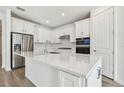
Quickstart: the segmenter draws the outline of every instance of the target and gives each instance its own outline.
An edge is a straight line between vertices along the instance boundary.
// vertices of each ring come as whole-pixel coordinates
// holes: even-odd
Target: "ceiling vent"
[[[16,7],[17,10],[25,12],[23,11],[27,11],[26,10],[20,7]]]

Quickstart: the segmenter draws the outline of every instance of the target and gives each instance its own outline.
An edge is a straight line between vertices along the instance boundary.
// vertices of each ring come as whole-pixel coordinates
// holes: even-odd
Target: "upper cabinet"
[[[53,43],[52,34],[52,33],[51,29],[38,25],[35,25],[34,30],[35,28],[34,35],[34,42],[37,43],[46,43],[48,41],[52,43]]]
[[[60,36],[67,35],[71,36],[70,37],[69,40],[70,38],[70,42],[76,42],[75,33],[75,25],[73,24],[68,24],[70,25],[66,25],[55,29],[53,31],[54,35],[53,33],[54,39],[54,43],[61,43],[61,41]]]
[[[88,19],[90,18],[86,19],[76,22],[75,23],[76,37],[77,38],[89,37],[90,35],[90,19]]]
[[[26,34],[34,34],[34,24],[30,22],[26,21],[16,18],[13,17],[12,20],[12,31],[10,32],[14,32]]]
[[[34,42],[40,42],[40,34],[39,36],[40,31],[38,25],[35,25],[34,28]]]

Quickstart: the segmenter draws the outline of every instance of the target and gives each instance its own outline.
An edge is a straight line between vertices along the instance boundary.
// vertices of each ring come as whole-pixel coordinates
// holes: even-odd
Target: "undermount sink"
[[[51,54],[61,54],[58,52],[48,52]]]

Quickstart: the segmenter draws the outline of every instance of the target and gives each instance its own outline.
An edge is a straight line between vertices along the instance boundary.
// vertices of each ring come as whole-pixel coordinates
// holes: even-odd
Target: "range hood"
[[[70,35],[62,35],[58,38],[61,39],[70,39]]]

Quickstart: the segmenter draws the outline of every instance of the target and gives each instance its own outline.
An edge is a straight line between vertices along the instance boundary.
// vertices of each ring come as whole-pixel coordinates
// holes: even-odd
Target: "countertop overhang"
[[[21,53],[17,52],[19,53],[14,53],[17,55],[25,57],[25,58],[33,60],[32,63],[33,61],[35,62],[42,63],[46,64],[55,68],[66,72],[72,74],[76,76],[85,77],[89,76],[88,75],[95,66],[97,63],[102,57],[98,55],[88,55],[84,54],[68,53],[52,54],[39,55],[35,55],[35,53],[33,52],[19,52]]]

